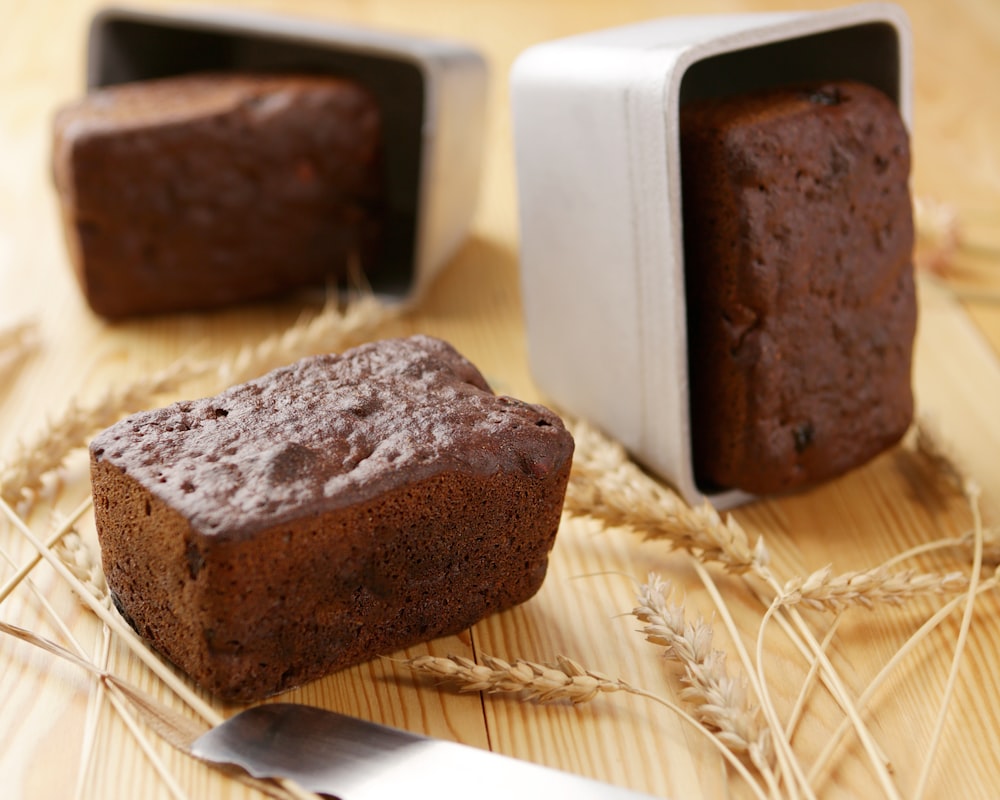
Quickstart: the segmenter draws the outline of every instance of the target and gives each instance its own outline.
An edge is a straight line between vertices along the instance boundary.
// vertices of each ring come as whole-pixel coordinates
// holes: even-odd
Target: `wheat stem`
[[[788,741],[782,735],[782,727],[763,678],[763,670],[755,667],[727,605],[722,597],[717,585],[705,566],[695,560],[693,566],[704,587],[709,594],[728,631],[734,647],[743,665],[744,671],[756,695],[767,724],[767,740],[777,758],[782,771],[786,776],[786,783],[793,798],[798,798],[800,789],[812,798],[808,784]],[[765,759],[762,765],[755,761],[756,766],[767,774],[772,772],[770,765]]]
[[[875,693],[904,659],[936,628],[967,600],[964,595],[950,600],[939,609],[896,651],[858,698],[858,705],[866,709]],[[844,719],[828,740],[824,748],[810,769],[809,776],[811,782],[815,783],[819,774],[829,761],[835,748],[846,733],[851,724],[850,719]],[[978,583],[975,594],[977,596],[1000,586],[1000,574],[996,574]]]
[[[810,652],[810,658],[819,660],[823,674],[828,678],[831,691],[853,726],[872,764],[884,793],[894,800],[899,800],[899,793],[889,773],[884,755],[872,736],[870,731],[863,721],[856,705],[851,699],[846,687],[827,655],[798,611],[793,607],[782,607],[782,612],[788,614]],[[768,569],[763,576],[776,597],[781,594],[781,585]]]
[[[804,712],[806,702],[819,673],[820,663],[818,659],[811,659],[807,673],[804,678],[797,697],[784,728],[786,737],[790,742],[794,737],[795,732]],[[824,653],[828,652],[830,644],[834,637],[841,618],[839,614],[833,619],[820,645]]]
[[[186,800],[186,796],[170,773],[166,766],[153,749],[151,743],[138,727],[130,711],[115,697],[109,696],[113,706],[126,726],[132,734],[154,769],[164,782],[168,790],[178,800]],[[55,654],[65,657],[65,654],[74,655],[73,662],[93,672],[101,670],[94,665],[84,648],[46,597],[29,578],[26,583],[53,623],[65,639],[73,647],[75,654],[52,643],[46,649]],[[85,741],[83,745],[83,752],[93,744],[93,732],[85,729]],[[81,755],[81,770],[78,779],[78,791],[82,791],[82,782],[85,776],[85,759]],[[13,565],[13,561],[6,552],[0,551],[5,559]],[[6,630],[9,635],[14,630]],[[107,630],[106,626],[102,626],[103,631]]]
[[[881,566],[890,568],[906,560],[948,549],[969,550],[975,549],[976,530],[970,530],[960,536],[946,537],[931,541],[925,542],[915,545],[888,558]],[[984,525],[981,534],[984,564],[1000,565],[1000,541],[997,537],[996,528]]]
[[[98,680],[93,691],[89,694],[87,710],[84,725],[84,734],[82,738],[80,762],[78,768],[77,784],[75,796],[79,798],[83,796],[86,781],[96,760],[97,748],[97,733],[100,723],[105,695],[105,685]],[[108,666],[111,641],[108,628],[102,624],[100,630],[99,656],[91,659],[93,664],[106,672]]]
[[[976,534],[974,548],[973,565],[959,631],[947,680],[930,742],[912,800],[920,800],[926,792],[931,770],[946,720],[948,710],[957,679],[960,664],[970,630],[978,587],[981,575],[983,550],[982,522],[979,504],[980,489],[966,479],[963,484],[973,517]]]
[[[136,634],[118,617],[114,615],[101,601],[94,597],[90,591],[55,554],[41,542],[4,499],[0,497],[0,509],[36,550],[70,586],[89,608],[122,639],[132,652],[159,678],[209,724],[216,725],[222,722],[222,716],[197,695],[187,686],[139,640]]]
[[[34,635],[22,629],[0,622],[0,631],[42,648],[73,663],[100,678],[99,686],[105,686],[109,674],[91,662],[82,646],[45,597],[29,579],[27,583],[61,633],[74,648],[75,653]],[[154,770],[158,774],[172,796],[178,800],[186,800],[187,796],[162,760],[154,750],[150,741],[139,728],[134,717],[118,696],[112,692],[108,694],[109,701],[149,761]],[[82,782],[85,776],[82,760],[81,767],[79,790],[82,791]],[[117,689],[116,682],[111,682],[110,686]]]
[[[113,683],[107,693],[108,699],[157,773],[171,795],[178,800],[187,800],[188,795],[182,788],[171,773],[166,763],[153,748],[152,743],[139,727],[137,722],[126,706]],[[106,685],[102,681],[101,686]]]
[[[57,529],[45,542],[44,546],[51,549],[60,539],[71,531],[78,520],[91,506],[91,500],[88,496],[75,510]],[[42,559],[41,553],[37,551],[22,567],[16,569],[15,573],[0,589],[0,604],[4,601],[18,585],[33,569]]]
[[[191,743],[205,730],[204,726],[193,722],[153,700],[139,690],[88,660],[51,641],[20,627],[0,621],[0,632],[12,636],[70,662],[93,675],[106,686],[113,704],[116,698],[126,700],[140,712],[144,721],[171,746],[190,756]],[[281,800],[291,797],[300,800],[318,800],[318,796],[305,791],[289,779],[259,779],[236,772],[236,777],[243,782]],[[125,709],[120,703],[115,709]],[[140,730],[137,735],[143,736]]]
[[[763,650],[764,634],[767,624],[778,608],[773,602],[766,610],[761,619],[756,644],[756,662],[755,669],[760,690],[759,699],[763,713],[768,724],[774,732],[775,750],[782,773],[786,776],[786,784],[791,792],[791,797],[798,797],[800,787],[811,797],[815,797],[801,773],[801,769],[788,741],[783,735],[784,728],[775,708],[766,680],[766,675],[763,663]]]

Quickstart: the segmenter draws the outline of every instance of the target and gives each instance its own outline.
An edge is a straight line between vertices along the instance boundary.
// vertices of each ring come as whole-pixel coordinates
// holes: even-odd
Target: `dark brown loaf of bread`
[[[203,687],[230,700],[251,702],[355,663],[431,638],[461,631],[486,616],[525,601],[540,588],[559,523],[574,443],[558,417],[542,407],[493,394],[477,369],[442,341],[419,336],[373,343],[338,355],[312,357],[209,398],[133,415],[103,432],[91,444],[92,487],[104,568],[116,605],[140,634]]]
[[[354,82],[326,76],[276,76],[233,74],[197,74],[120,85],[97,90],[58,112],[54,125],[53,172],[61,203],[67,245],[81,288],[93,311],[108,317],[215,308],[265,298],[342,276],[354,255],[370,270],[376,257],[383,195],[380,114],[370,94]]]
[[[765,91],[728,99],[695,103],[682,109],[682,175],[693,442],[696,477],[703,487],[735,487],[755,493],[772,493],[828,479],[861,464],[899,440],[912,418],[911,361],[917,311],[912,267],[913,225],[908,183],[910,166],[908,134],[893,103],[877,89],[851,81]]]

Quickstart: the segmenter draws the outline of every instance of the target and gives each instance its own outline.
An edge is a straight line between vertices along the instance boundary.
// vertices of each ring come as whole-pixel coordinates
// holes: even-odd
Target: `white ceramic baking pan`
[[[91,23],[88,47],[87,83],[90,88],[204,70],[303,70],[327,72],[352,77],[365,84],[378,100],[383,117],[389,201],[387,246],[372,288],[381,296],[405,301],[417,298],[466,237],[476,205],[485,117],[488,71],[481,53],[464,44],[300,18],[231,9],[196,8],[170,12],[112,6],[97,13]]]
[[[716,491],[697,485],[691,454],[678,121],[679,107],[690,99],[808,80],[852,78],[876,85],[897,102],[906,125],[911,123],[912,47],[908,21],[899,7],[888,4],[865,4],[828,11],[665,18],[537,45],[518,57],[510,77],[519,199],[522,289],[532,371],[539,388],[562,410],[586,418],[623,443],[638,460],[672,484],[692,504],[707,499],[721,509],[749,499],[738,491]]]

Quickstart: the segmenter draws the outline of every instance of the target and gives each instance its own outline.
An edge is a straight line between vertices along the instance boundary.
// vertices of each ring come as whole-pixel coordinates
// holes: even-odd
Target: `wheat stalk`
[[[168,744],[183,753],[190,755],[193,742],[207,729],[204,725],[191,721],[185,716],[156,701],[144,692],[89,660],[85,657],[21,627],[0,621],[0,632],[18,639],[78,666],[93,676],[105,686],[114,706],[164,779],[174,796],[183,794],[147,741],[142,731],[138,729],[124,705],[124,700],[138,713],[143,722]],[[317,800],[317,795],[306,792],[293,782],[285,779],[258,779],[219,765],[211,764],[244,783],[280,800]]]
[[[200,716],[210,724],[219,724],[222,720],[220,714],[196,694],[183,682],[147,647],[119,616],[115,615],[104,603],[93,595],[90,590],[56,554],[42,541],[35,534],[2,497],[0,500],[0,510],[43,559],[57,572],[90,610],[121,639],[126,646],[169,688]]]
[[[768,741],[773,745],[774,757],[785,779],[790,798],[797,800],[801,790],[810,800],[814,800],[814,796],[802,769],[792,749],[790,738],[782,736],[782,725],[771,700],[763,670],[756,668],[747,649],[743,643],[742,636],[718,587],[705,565],[695,560],[693,567],[711,598],[730,636],[736,652],[744,666],[745,675],[760,701],[760,710],[763,715],[768,733]],[[757,765],[772,787],[772,796],[778,796],[777,776],[771,769],[771,760],[764,764]],[[758,640],[758,661],[759,665],[761,640]]]
[[[880,566],[890,568],[903,561],[920,556],[951,549],[962,551],[974,551],[976,544],[976,540],[979,535],[976,530],[970,530],[958,536],[946,537],[930,541],[922,542],[893,555]],[[1000,565],[1000,530],[995,526],[983,526],[981,537],[983,552],[983,563],[995,566]]]
[[[77,665],[94,675],[108,692],[109,700],[172,794],[180,799],[183,793],[136,723],[125,704],[130,703],[150,727],[171,746],[190,755],[190,744],[205,728],[150,698],[89,659],[83,648],[47,599],[30,580],[26,582],[64,637],[74,645],[75,653],[29,631],[0,621],[0,632],[15,637]],[[95,567],[90,551],[82,541],[77,546],[72,540],[75,533],[68,529],[72,522],[64,523],[52,547],[40,542],[6,503],[0,498],[0,508],[58,573],[67,580],[77,595],[104,624],[105,632],[114,631],[146,665],[184,701],[188,707],[211,724],[218,724],[222,719],[154,658],[111,611],[107,595],[99,596],[102,583],[95,575]],[[263,780],[230,771],[238,779],[280,800],[305,800],[317,797],[303,790],[292,781],[283,779]],[[63,549],[68,558],[60,558],[55,551],[62,543],[62,536],[70,540]],[[12,565],[10,557],[0,549],[0,554]]]
[[[627,526],[640,531],[645,537],[665,540],[674,548],[689,551],[701,560],[718,562],[731,572],[741,573],[767,565],[768,554],[761,538],[752,547],[745,531],[731,515],[723,519],[708,503],[693,509],[677,494],[644,473],[628,458],[622,446],[604,436],[588,423],[578,421],[570,425],[576,444],[573,463],[564,506],[567,513],[597,518],[610,527]]]
[[[927,460],[936,471],[965,496],[973,516],[974,528],[968,536],[940,540],[916,546],[898,554],[873,571],[884,570],[905,559],[948,546],[970,546],[973,550],[973,567],[972,578],[951,579],[956,573],[940,576],[940,582],[955,590],[961,582],[964,586],[965,594],[948,602],[910,638],[906,645],[898,650],[861,695],[857,705],[865,708],[876,690],[910,651],[936,627],[964,600],[965,607],[947,684],[932,739],[918,783],[917,797],[925,790],[933,757],[943,726],[945,716],[956,678],[958,665],[969,629],[975,596],[998,585],[998,575],[980,582],[980,571],[985,556],[996,556],[988,550],[996,543],[987,537],[987,530],[983,524],[978,503],[980,490],[976,481],[969,476],[941,437],[935,425],[925,416],[916,420],[908,438],[908,445]],[[845,718],[814,764],[809,777],[812,782],[829,760],[836,745],[851,722]],[[927,589],[934,594],[939,590],[933,577],[923,576]],[[828,634],[829,639],[836,626],[836,619]]]
[[[361,293],[353,297],[344,305],[338,304],[335,299],[330,299],[320,312],[310,317],[305,315],[284,331],[267,338],[255,345],[244,347],[232,356],[219,361],[216,367],[220,388],[245,381],[311,354],[327,351],[338,351],[364,340],[401,314],[401,306],[384,304],[370,293]]]
[[[0,498],[13,505],[31,500],[41,488],[46,475],[59,468],[71,452],[84,446],[92,435],[128,414],[150,406],[158,397],[175,393],[185,384],[208,375],[214,375],[219,388],[245,380],[319,350],[340,348],[345,344],[370,334],[399,314],[397,310],[381,303],[372,295],[360,295],[342,307],[330,302],[315,316],[302,318],[288,329],[253,346],[244,347],[233,356],[210,360],[179,359],[170,366],[132,383],[110,389],[94,403],[84,406],[74,402],[57,419],[46,426],[31,440],[21,445],[13,458],[5,465],[0,465]]]
[[[914,800],[918,800],[924,796],[929,780],[930,772],[943,730],[951,700],[957,680],[959,667],[971,626],[972,617],[978,588],[981,582],[981,576],[983,552],[983,528],[979,505],[980,488],[967,479],[962,484],[973,516],[975,534],[972,571],[968,586],[963,613],[953,655],[952,662],[928,749],[914,794]]]
[[[566,700],[574,704],[587,703],[601,693],[622,692],[643,695],[647,694],[618,679],[612,679],[602,674],[585,668],[574,660],[564,656],[557,656],[554,663],[542,663],[519,659],[511,663],[490,655],[480,654],[481,664],[465,657],[453,655],[446,658],[425,655],[406,660],[401,663],[414,672],[432,676],[442,683],[453,685],[461,692],[519,693],[527,700],[548,703]]]
[[[782,586],[768,567],[769,555],[761,538],[751,547],[747,534],[731,515],[724,520],[708,504],[693,510],[677,495],[649,477],[630,461],[620,445],[606,438],[586,423],[571,425],[577,444],[567,495],[567,512],[596,517],[607,525],[627,525],[651,538],[661,539],[692,554],[697,561],[714,561],[735,574],[751,573],[760,577],[775,595],[781,594]],[[851,695],[806,623],[792,606],[787,609],[790,619],[778,614],[775,619],[804,655],[819,660],[822,679],[852,722],[879,775],[880,782],[888,795],[896,795],[878,747],[854,706]],[[767,609],[773,598],[762,601]]]
[[[984,564],[1000,565],[1000,532],[995,526],[988,527],[984,526],[981,532],[970,531],[958,538],[957,542],[963,549],[975,551],[977,536],[981,539],[979,544],[982,548],[982,557]]]
[[[700,617],[693,621],[687,621],[684,606],[668,602],[673,589],[669,583],[652,574],[647,583],[640,585],[638,592],[638,604],[631,613],[645,625],[640,630],[647,641],[661,646],[665,657],[681,665],[684,671],[682,679],[686,685],[680,696],[695,705],[695,717],[717,733],[718,737],[735,752],[747,754],[755,765],[767,764],[772,756],[771,734],[767,727],[760,724],[758,707],[749,703],[746,678],[738,679],[729,676],[724,652],[713,649],[713,629]]]
[[[622,692],[649,699],[672,710],[705,737],[746,782],[758,800],[766,800],[766,796],[753,776],[722,740],[681,707],[648,691],[635,687],[621,679],[614,679],[592,670],[565,656],[558,656],[553,664],[518,659],[512,663],[486,654],[479,654],[482,664],[463,656],[452,655],[445,657],[424,655],[397,662],[414,672],[435,678],[440,685],[453,687],[461,693],[475,692],[517,694],[524,700],[545,703],[567,701],[574,705],[590,702],[600,694]]]
[[[63,536],[68,534],[81,516],[92,507],[90,497],[83,501],[69,517],[58,525],[56,529],[43,544],[45,548],[53,548]],[[15,572],[0,588],[0,602],[7,598],[18,585],[42,559],[42,553],[36,552],[34,556],[19,568]]]
[[[26,584],[63,637],[73,646],[75,654],[49,641],[14,626],[7,626],[0,622],[0,632],[6,633],[41,648],[79,664],[96,666],[61,616],[56,611],[50,601],[31,580],[27,579]],[[147,755],[153,768],[162,779],[170,794],[177,800],[184,800],[184,795],[163,762],[153,750],[148,738],[139,730],[131,713],[124,703],[121,692],[110,691],[108,697],[112,706],[134,737],[143,753]],[[84,755],[93,744],[91,725],[87,724],[81,748]],[[81,558],[71,545],[70,552],[75,556],[72,560],[81,572],[86,570],[86,557]],[[0,555],[13,567],[14,563],[7,553],[0,548]],[[81,759],[80,786],[85,776],[85,762]],[[114,690],[114,686],[101,682],[100,687]],[[103,627],[105,645],[109,642],[107,635],[108,629]]]
[[[919,643],[925,639],[951,615],[967,599],[964,594],[949,600],[921,625],[919,629],[895,652],[861,694],[858,699],[858,705],[862,708],[869,708],[878,690],[895,670],[916,648]],[[832,753],[849,728],[850,720],[844,719],[828,739],[824,748],[810,769],[809,778],[814,782],[832,757]],[[1000,587],[1000,574],[994,574],[980,583],[973,593],[977,596]]]
[[[850,606],[860,605],[870,609],[879,604],[900,604],[914,597],[932,595],[952,594],[965,591],[969,581],[963,573],[955,571],[942,574],[918,572],[912,569],[894,572],[883,564],[870,569],[835,574],[831,566],[824,567],[805,577],[797,576],[787,581],[777,601],[779,605],[803,604],[818,610],[838,612]]]
[[[85,445],[91,435],[118,420],[121,416],[146,406],[159,396],[176,390],[184,383],[204,373],[205,367],[189,360],[181,359],[168,368],[140,380],[110,389],[92,405],[83,406],[73,401],[60,417],[46,426],[35,438],[19,446],[19,451],[10,462],[0,467],[0,498],[12,505],[29,500],[41,489],[45,476],[60,467],[71,452]]]

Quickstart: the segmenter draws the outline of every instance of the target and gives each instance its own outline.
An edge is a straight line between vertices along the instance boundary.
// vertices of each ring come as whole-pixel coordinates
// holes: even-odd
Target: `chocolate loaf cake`
[[[305,286],[321,285],[344,274],[352,258],[365,270],[374,268],[383,202],[380,115],[372,97],[356,83],[331,77],[198,74],[125,84],[98,90],[59,111],[54,120],[53,173],[61,204],[68,249],[83,293],[94,311],[108,318],[173,311],[208,309],[266,298]]]
[[[897,441],[908,428],[912,418],[911,362],[916,316],[912,255],[914,233],[908,184],[910,167],[908,136],[895,105],[875,88],[852,82],[834,82],[693,103],[681,109],[681,139],[685,267],[687,294],[692,433],[696,478],[702,486],[770,494],[828,479],[861,464]]]
[[[493,394],[477,369],[443,341],[417,336],[365,345],[340,355],[315,356],[209,398],[136,414],[101,433],[90,445],[93,497],[104,568],[116,606],[141,635],[203,687],[230,700],[250,702],[410,644],[461,631],[482,618],[529,599],[541,586],[558,526],[574,443],[558,417],[544,408]]]

